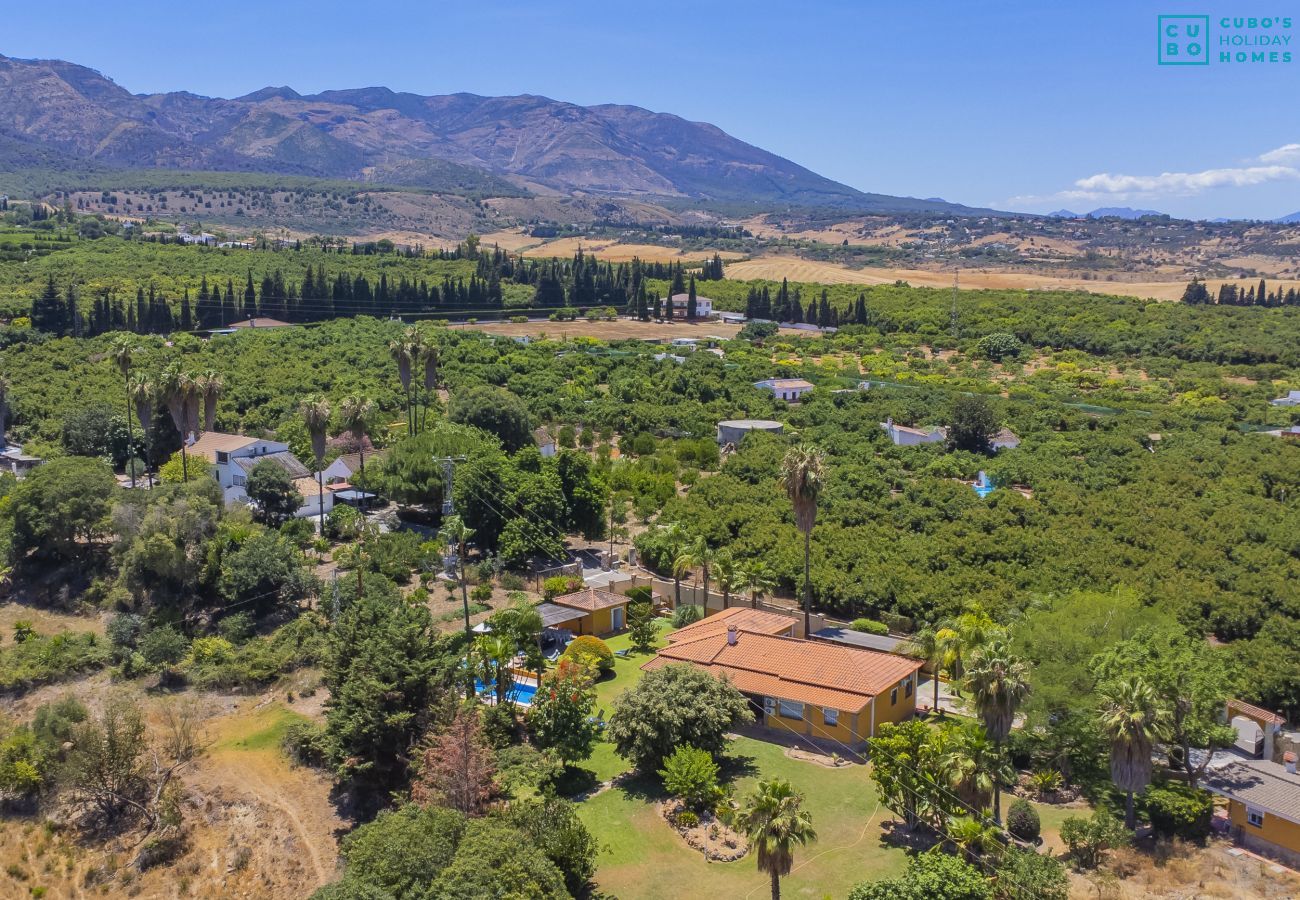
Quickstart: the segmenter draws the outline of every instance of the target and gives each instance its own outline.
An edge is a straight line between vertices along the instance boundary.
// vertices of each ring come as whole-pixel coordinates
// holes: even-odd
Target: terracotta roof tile
[[[608,591],[592,588],[588,588],[580,591],[556,597],[550,602],[555,604],[585,611],[594,611],[626,604],[630,602],[628,597]]]
[[[205,432],[191,445],[187,449],[188,453],[205,458],[210,462],[215,462],[215,453],[219,451],[226,452],[234,452],[255,443],[260,439],[240,435],[215,432]]]
[[[766,634],[778,635],[787,633],[796,622],[789,616],[743,607],[733,607],[729,609],[707,617],[673,632],[666,636],[669,642],[692,640],[709,635],[725,632],[730,626],[741,630]]]

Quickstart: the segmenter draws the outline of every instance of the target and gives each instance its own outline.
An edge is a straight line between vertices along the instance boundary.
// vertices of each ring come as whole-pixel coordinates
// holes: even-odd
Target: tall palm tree
[[[7,442],[6,435],[6,429],[9,409],[8,402],[10,383],[4,376],[0,376],[0,449],[4,448]]]
[[[301,404],[300,410],[310,435],[316,470],[318,485],[318,495],[320,534],[324,536],[323,461],[326,450],[326,435],[332,411],[328,400],[322,397],[309,398]]]
[[[759,600],[775,589],[776,581],[775,577],[768,566],[762,560],[756,560],[747,566],[744,573],[744,582],[745,588],[750,594],[751,607],[757,609]]]
[[[998,758],[1002,757],[1002,745],[1010,733],[1016,712],[1030,694],[1029,668],[1026,663],[1014,654],[1005,640],[998,637],[973,652],[967,674],[967,682],[976,711],[983,723],[986,734],[996,747]],[[994,822],[1000,825],[1000,799],[1001,777],[994,777]]]
[[[728,548],[719,549],[714,555],[713,564],[713,573],[721,593],[724,611],[729,608],[729,601],[732,594],[743,590],[745,573]]]
[[[342,425],[357,443],[360,455],[360,470],[362,484],[365,480],[365,462],[364,445],[367,438],[368,424],[375,411],[375,402],[355,394],[347,398],[341,403],[339,412]]]
[[[946,742],[940,763],[949,786],[966,806],[975,810],[985,809],[995,791],[995,782],[1002,766],[996,745],[989,739],[985,730],[974,722],[963,727],[952,729]]]
[[[427,425],[428,410],[432,400],[433,393],[437,387],[440,356],[439,348],[433,344],[422,344],[419,349],[419,358],[417,362],[423,373],[424,400],[423,405],[423,418],[417,430],[423,430]]]
[[[142,373],[137,373],[128,381],[128,396],[133,405],[137,420],[142,427],[142,438],[145,448],[145,470],[150,489],[153,485],[149,464],[149,458],[152,453],[152,423],[156,389],[152,381]]]
[[[933,711],[938,712],[940,699],[939,680],[940,671],[944,667],[947,651],[944,641],[940,637],[940,630],[926,625],[917,631],[911,638],[897,648],[897,652],[916,659],[924,660],[930,668],[933,691]]]
[[[1153,688],[1139,676],[1131,675],[1102,687],[1099,717],[1100,727],[1111,743],[1110,760],[1112,780],[1118,788],[1126,793],[1126,828],[1136,829],[1134,796],[1145,789],[1151,780],[1153,744],[1165,734],[1169,714],[1163,709]]]
[[[128,449],[127,453],[131,488],[136,487],[135,474],[135,467],[131,465],[133,454],[132,450],[133,442],[131,384],[131,369],[136,349],[130,339],[124,335],[119,335],[113,341],[109,352],[124,380],[126,406],[126,421],[128,432]]]
[[[737,825],[745,832],[756,851],[757,868],[771,876],[771,900],[780,900],[780,879],[792,870],[795,845],[805,845],[816,838],[809,813],[800,807],[804,798],[793,789],[789,782],[782,779],[774,779],[769,781],[760,781],[747,803],[737,814]]]
[[[193,377],[184,371],[179,361],[174,361],[163,370],[159,379],[159,386],[163,401],[167,407],[174,425],[182,437],[182,463],[183,481],[188,482],[188,465],[186,449],[190,435],[191,415],[191,408],[195,401],[196,387]]]
[[[510,684],[509,669],[517,651],[515,643],[511,636],[504,634],[491,633],[478,636],[474,643],[475,650],[484,664],[484,670],[491,673],[498,706],[507,703]]]
[[[203,432],[210,432],[214,430],[217,407],[217,402],[224,391],[224,383],[220,375],[214,371],[210,370],[196,377],[196,389],[202,401],[203,417]]]
[[[680,549],[673,562],[674,575],[679,578],[697,568],[701,569],[703,582],[704,596],[703,612],[707,617],[710,577],[710,567],[714,558],[714,553],[708,545],[703,536],[698,536]]]
[[[801,444],[790,449],[782,460],[780,479],[783,487],[793,506],[796,526],[804,537],[804,570],[803,593],[804,632],[805,638],[810,632],[810,606],[811,598],[810,575],[810,539],[816,518],[818,500],[822,490],[825,476],[825,457],[821,450],[811,445]]]
[[[959,615],[940,624],[936,638],[943,648],[943,666],[948,670],[951,682],[959,694],[965,673],[967,661],[977,648],[981,647],[994,638],[1004,633],[983,610],[978,604],[973,604]]]
[[[413,348],[405,336],[389,341],[388,348],[390,355],[397,364],[399,380],[403,390],[408,434],[414,433],[411,412],[412,367],[413,363],[412,354]]]
[[[671,523],[663,528],[672,573],[674,581],[674,610],[681,607],[681,572],[676,565],[677,560],[684,550],[687,543],[687,535],[678,523]]]

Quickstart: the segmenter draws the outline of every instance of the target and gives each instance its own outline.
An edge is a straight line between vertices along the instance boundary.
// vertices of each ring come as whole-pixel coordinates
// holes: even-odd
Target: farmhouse
[[[756,721],[765,728],[860,749],[883,723],[903,721],[914,713],[917,675],[922,663],[901,656],[791,637],[786,632],[772,633],[778,626],[791,627],[791,619],[780,617],[785,622],[745,621],[741,614],[753,614],[753,610],[738,609],[716,626],[708,618],[692,626],[696,632],[669,636],[669,644],[640,668],[648,672],[673,664],[690,664],[720,678],[726,678],[749,699]]]
[[[586,588],[576,592],[558,596],[548,603],[540,604],[537,609],[546,627],[560,627],[579,635],[607,635],[623,630],[626,626],[626,609],[630,599],[626,596],[595,588]]]
[[[546,458],[552,457],[557,454],[557,442],[556,438],[547,427],[542,427],[534,430],[533,434],[534,442],[542,456]]]
[[[257,317],[229,324],[228,329],[276,328],[282,328],[293,327],[291,323],[267,317]]]
[[[1300,390],[1291,390],[1284,396],[1270,400],[1271,405],[1282,407],[1291,407],[1300,406]]]
[[[1005,449],[1013,449],[1019,446],[1020,440],[1018,436],[1008,428],[1002,427],[994,437],[990,440],[990,446],[993,451]]]
[[[41,457],[32,456],[24,454],[21,446],[14,444],[5,444],[3,436],[0,436],[0,472],[6,472],[18,478],[22,478],[43,461]]]
[[[689,306],[689,295],[685,293],[678,293],[671,296],[674,316],[685,317]],[[703,318],[712,315],[714,301],[710,298],[696,295],[696,318]]]
[[[1235,839],[1250,849],[1279,858],[1293,866],[1300,865],[1300,779],[1297,775],[1295,751],[1287,751],[1281,764],[1269,760],[1235,758],[1224,764],[1207,770],[1202,783],[1208,790],[1227,798],[1232,832]]]
[[[325,514],[333,508],[333,497],[329,491],[324,491],[323,499],[317,481],[308,468],[289,452],[288,445],[281,442],[218,432],[206,432],[186,450],[192,461],[200,460],[208,464],[211,473],[220,484],[227,504],[249,503],[246,487],[248,475],[255,466],[264,461],[270,461],[284,469],[305,502],[294,514],[299,517],[307,517],[319,514],[323,502]]]
[[[778,379],[768,379],[753,383],[756,388],[768,390],[778,399],[793,403],[799,402],[803,395],[814,389],[814,385],[803,379]]]
[[[886,422],[880,423],[880,427],[889,435],[891,441],[898,446],[914,446],[924,444],[944,442],[947,436],[947,429],[938,426],[927,429],[922,429],[898,425],[890,417]]]

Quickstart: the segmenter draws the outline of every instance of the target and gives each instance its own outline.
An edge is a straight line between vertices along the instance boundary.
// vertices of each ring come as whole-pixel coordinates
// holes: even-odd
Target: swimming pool
[[[537,686],[532,684],[513,681],[506,695],[509,700],[519,705],[526,706],[530,705],[537,690]],[[475,694],[481,694],[485,691],[495,691],[495,681],[484,684],[481,680],[475,679]]]
[[[973,488],[979,497],[984,498],[986,497],[996,489],[994,485],[990,484],[974,484]]]

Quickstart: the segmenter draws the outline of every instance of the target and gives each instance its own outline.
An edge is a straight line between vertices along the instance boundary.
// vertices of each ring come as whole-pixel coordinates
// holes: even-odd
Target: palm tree
[[[149,464],[149,458],[152,453],[151,427],[155,398],[155,386],[144,374],[138,373],[128,381],[128,395],[134,407],[137,421],[141,424],[143,441],[145,446],[145,469],[150,489],[153,485]]]
[[[793,504],[796,527],[804,534],[804,573],[803,592],[804,636],[810,633],[810,606],[811,598],[810,575],[810,538],[816,520],[817,504],[823,485],[825,474],[825,458],[821,450],[810,445],[802,444],[790,449],[782,460],[780,478],[783,488]]]
[[[940,762],[947,783],[966,807],[975,810],[985,809],[995,790],[995,777],[1000,767],[997,748],[989,738],[983,728],[973,722],[968,725],[950,730]]]
[[[967,660],[975,650],[994,638],[1001,635],[1002,631],[983,610],[978,604],[973,604],[960,615],[941,623],[935,638],[943,648],[943,667],[948,670],[951,682],[959,694],[964,677]]]
[[[472,639],[466,575],[466,564],[467,544],[474,534],[474,529],[469,528],[459,515],[451,515],[444,522],[440,532],[440,537],[455,549],[457,554],[464,612],[464,625],[467,639]]]
[[[995,638],[972,654],[967,680],[975,708],[984,725],[984,730],[997,749],[998,758],[1001,759],[1003,743],[1010,733],[1016,712],[1030,693],[1029,670],[1026,663],[1013,654],[1006,641],[1001,638]],[[1000,799],[1001,777],[994,777],[994,822],[1000,825]]]
[[[320,534],[324,536],[323,461],[326,450],[326,435],[332,411],[329,401],[321,396],[305,400],[299,408],[309,432],[315,461],[318,489]]]
[[[389,342],[388,347],[390,355],[397,364],[399,378],[405,398],[404,402],[407,420],[408,435],[414,432],[411,416],[412,353],[413,348],[405,336]]]
[[[133,444],[131,386],[131,370],[133,359],[136,349],[129,338],[124,335],[118,335],[111,344],[110,353],[124,381],[126,404],[126,421],[128,432],[128,464],[130,468],[130,483],[132,488],[136,487],[135,476],[135,467],[131,463],[133,454],[131,449]]]
[[[186,449],[190,430],[191,418],[191,407],[195,400],[196,386],[193,377],[184,372],[179,361],[174,361],[162,371],[159,381],[159,385],[163,400],[174,424],[182,439],[182,463],[183,481],[188,482],[188,466]]]
[[[719,550],[714,554],[713,571],[720,591],[722,595],[723,609],[728,609],[731,595],[743,589],[745,574],[729,549],[724,548]]]
[[[816,838],[809,813],[801,808],[803,797],[794,790],[787,780],[774,779],[769,781],[760,781],[744,808],[737,813],[737,825],[746,833],[752,846],[756,848],[757,868],[771,876],[771,900],[780,900],[780,878],[792,870],[795,844],[805,845]]]
[[[9,408],[8,405],[8,398],[10,386],[10,382],[4,377],[0,375],[0,450],[6,446],[6,428]]]
[[[498,705],[504,705],[508,700],[508,693],[510,685],[509,669],[517,651],[513,638],[505,634],[491,633],[478,636],[474,643],[474,649],[482,664],[482,671],[486,674],[491,674],[495,687],[495,692]]]
[[[947,652],[944,641],[940,637],[940,630],[927,626],[917,631],[910,639],[898,647],[897,651],[901,654],[925,661],[930,668],[933,688],[933,702],[932,711],[938,712],[940,699],[939,682],[940,672],[944,665]]]
[[[665,540],[674,582],[674,610],[681,607],[681,574],[676,565],[677,560],[685,548],[687,539],[685,532],[678,524],[672,523],[664,527]]]
[[[1164,735],[1168,719],[1167,711],[1163,709],[1153,688],[1139,676],[1131,675],[1104,686],[1101,690],[1099,722],[1101,728],[1111,743],[1110,762],[1112,780],[1118,788],[1126,793],[1126,828],[1136,829],[1134,795],[1144,790],[1151,781],[1153,744]]]
[[[423,407],[423,417],[418,430],[422,430],[427,424],[427,416],[433,393],[437,386],[438,378],[438,369],[440,358],[440,352],[438,346],[431,344],[422,344],[419,349],[418,365],[423,369],[423,385],[425,393]]]
[[[775,577],[767,565],[760,560],[755,560],[744,571],[744,585],[750,594],[751,607],[757,609],[759,600],[775,589],[776,581]]]
[[[360,464],[361,480],[364,485],[365,479],[365,464],[364,445],[366,441],[368,424],[375,411],[375,403],[369,399],[353,394],[341,403],[339,412],[342,425],[357,443],[360,455]]]
[[[218,400],[224,391],[224,383],[220,375],[214,371],[209,370],[196,378],[196,389],[202,401],[203,409],[203,432],[212,432],[215,426],[216,406]]]
[[[702,570],[704,597],[703,611],[707,617],[710,576],[710,567],[714,558],[714,553],[709,547],[703,536],[698,536],[678,552],[673,562],[673,569],[675,576],[679,578],[697,568]]]

